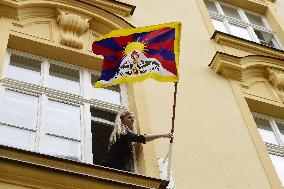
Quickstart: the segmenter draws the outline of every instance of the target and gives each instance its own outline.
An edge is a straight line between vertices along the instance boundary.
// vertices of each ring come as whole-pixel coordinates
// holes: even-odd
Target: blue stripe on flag
[[[173,61],[175,61],[175,55],[173,51],[169,51],[164,49],[156,50],[152,49],[148,49],[147,53],[154,55],[160,55],[165,59]]]
[[[109,49],[116,51],[120,51],[122,48],[116,41],[111,38],[108,38],[100,41],[96,41],[95,43]]]
[[[112,56],[104,55],[104,58],[108,60],[108,61],[112,61],[113,62],[117,60],[119,58],[115,56]]]
[[[162,42],[169,39],[174,39],[175,37],[175,33],[174,29],[172,30],[171,30],[163,34],[151,39],[148,41],[147,42],[148,45],[154,43]]]

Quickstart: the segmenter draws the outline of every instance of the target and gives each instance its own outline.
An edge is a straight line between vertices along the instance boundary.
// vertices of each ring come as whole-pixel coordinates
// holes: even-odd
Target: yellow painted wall
[[[136,27],[175,21],[182,21],[181,53],[180,58],[180,81],[178,86],[176,128],[173,152],[172,167],[174,182],[177,189],[192,188],[203,189],[238,189],[242,188],[259,189],[278,189],[268,175],[267,166],[271,166],[268,159],[262,158],[268,154],[264,151],[259,151],[260,138],[256,129],[250,129],[249,125],[254,126],[248,107],[239,88],[239,84],[213,72],[208,66],[216,52],[220,51],[237,56],[245,56],[251,53],[229,47],[222,47],[210,39],[212,33],[206,24],[206,18],[200,5],[201,0],[181,0],[177,1],[167,0],[145,0],[141,1],[133,0],[124,0],[124,2],[135,5],[136,9],[133,16],[124,18]],[[99,22],[95,22],[89,31],[83,35],[84,41],[83,51],[59,44],[59,27],[55,16],[51,18],[44,18],[37,26],[26,24],[32,22],[32,18],[20,20],[13,20],[0,17],[1,31],[11,32],[25,40],[19,41],[15,37],[10,38],[9,45],[30,52],[56,59],[84,66],[82,62],[87,63],[92,60],[93,56],[88,47],[96,35],[100,35],[111,29],[119,28],[118,25],[100,26],[96,34],[91,32]],[[170,132],[173,100],[173,83],[162,83],[149,80],[128,86],[130,94],[136,98],[130,102],[131,107],[138,115],[138,126],[141,133],[165,133]],[[138,148],[138,167],[141,173],[150,176],[158,176],[156,157],[164,157],[168,149],[168,141],[164,140],[154,141],[155,147],[151,144],[147,144],[142,147]],[[280,23],[274,23],[278,28],[277,32],[282,32],[280,26],[284,24],[284,5],[281,0],[277,0],[275,5],[268,1],[270,9],[268,16],[278,15]],[[2,61],[8,41],[7,33],[1,32],[0,57]],[[25,46],[23,42],[30,42],[29,38],[34,41]],[[78,62],[77,56],[86,61]],[[263,90],[259,96],[265,95]],[[120,27],[125,26],[121,22]],[[111,18],[109,23],[115,19]]]
[[[230,82],[226,78],[215,74],[208,66],[217,50],[237,56],[245,56],[252,53],[246,52],[229,47],[221,47],[210,39],[211,35],[207,28],[197,0],[171,1],[172,0],[139,1],[130,0],[124,1],[137,6],[134,15],[128,19],[134,26],[141,26],[176,21],[182,21],[182,27],[180,65],[180,81],[178,86],[176,128],[172,164],[174,182],[177,189],[185,188],[212,189],[229,188],[236,189],[243,188],[264,189],[275,188],[267,176],[261,159],[253,141],[242,111],[242,107],[237,101],[237,96],[242,94],[233,92]],[[173,83],[160,83],[153,81],[145,81],[144,84],[146,97],[146,101],[151,127],[153,133],[165,133],[170,131],[173,99]],[[162,158],[168,151],[168,141],[155,141],[157,156]],[[284,3],[279,0],[275,4],[267,3],[278,10],[273,12],[284,20]],[[135,88],[139,90],[140,84]]]

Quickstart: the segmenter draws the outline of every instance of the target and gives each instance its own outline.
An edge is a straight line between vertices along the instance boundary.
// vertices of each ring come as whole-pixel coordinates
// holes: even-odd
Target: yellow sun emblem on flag
[[[143,53],[147,50],[146,47],[147,46],[143,43],[139,42],[132,42],[128,44],[125,48],[124,52],[125,56],[134,51],[135,50],[139,51]]]

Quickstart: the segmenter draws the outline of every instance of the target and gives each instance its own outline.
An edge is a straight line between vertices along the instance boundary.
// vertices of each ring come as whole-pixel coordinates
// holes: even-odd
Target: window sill
[[[217,43],[221,45],[227,46],[245,51],[258,55],[268,56],[270,57],[284,59],[284,51],[271,47],[260,44],[244,39],[228,34],[219,31],[215,31],[211,38],[212,39]]]
[[[158,188],[165,189],[168,184],[168,181],[144,176],[118,170],[110,169],[95,165],[86,164],[82,163],[50,156],[8,147],[0,145],[0,161],[1,181],[8,183],[31,187],[40,188],[44,187],[55,188],[59,186],[82,188],[132,188]]]

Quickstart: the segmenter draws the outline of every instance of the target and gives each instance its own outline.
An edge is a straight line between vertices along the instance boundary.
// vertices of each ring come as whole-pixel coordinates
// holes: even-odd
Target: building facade
[[[284,96],[283,92],[284,80],[284,2],[280,0],[182,0],[173,2],[169,0],[141,1],[128,0],[114,1],[107,0],[71,1],[62,0],[32,1],[2,0],[0,4],[0,63],[1,67],[0,130],[0,188],[166,188],[168,182],[159,170],[165,170],[163,159],[168,151],[168,140],[161,140],[143,145],[136,145],[129,171],[125,172],[106,168],[99,165],[107,152],[108,140],[117,112],[129,108],[136,114],[136,129],[138,133],[166,133],[170,131],[171,123],[174,87],[174,83],[161,83],[149,80],[142,83],[126,84],[104,89],[94,89],[91,84],[99,78],[102,57],[94,55],[91,51],[91,44],[96,38],[113,30],[177,21],[182,22],[181,49],[179,71],[180,80],[178,84],[174,142],[171,171],[172,179],[169,188],[261,189],[284,189]]]

